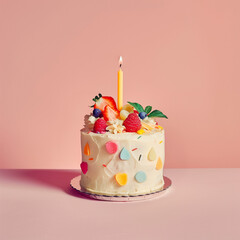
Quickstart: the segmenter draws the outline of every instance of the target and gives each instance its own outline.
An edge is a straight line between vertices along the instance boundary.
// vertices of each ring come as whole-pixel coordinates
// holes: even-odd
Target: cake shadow
[[[80,175],[80,171],[72,170],[60,170],[38,169],[28,170],[17,170],[17,174],[16,172],[11,174],[13,178],[14,178],[19,181],[25,181],[42,186],[43,186],[60,190],[71,196],[83,199],[87,199],[89,200],[90,199],[82,195],[70,186],[70,183],[73,178]]]

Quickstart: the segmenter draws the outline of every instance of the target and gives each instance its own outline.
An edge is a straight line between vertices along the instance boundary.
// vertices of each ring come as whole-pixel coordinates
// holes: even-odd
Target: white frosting
[[[158,170],[156,168],[159,156],[162,162],[162,166],[164,165],[165,155],[165,151],[164,130],[158,129],[154,130],[149,133],[139,135],[136,133],[121,133],[117,134],[105,133],[106,134],[86,133],[85,131],[81,131],[82,161],[88,163],[88,170],[86,174],[82,174],[81,181],[80,183],[82,188],[90,192],[105,195],[135,195],[151,193],[160,189],[164,185],[163,176],[163,167]],[[120,186],[114,177],[118,173],[126,173],[128,179],[126,185]],[[108,153],[105,146],[110,140],[118,145],[117,152],[113,154]],[[119,156],[124,146],[130,153],[130,160],[121,160]],[[138,171],[143,171],[146,175],[146,181],[140,183],[136,181],[135,176]],[[150,161],[148,155],[152,147],[156,154],[156,159]],[[84,148],[88,143],[90,150],[90,155],[84,155]],[[140,154],[141,156],[139,161]]]

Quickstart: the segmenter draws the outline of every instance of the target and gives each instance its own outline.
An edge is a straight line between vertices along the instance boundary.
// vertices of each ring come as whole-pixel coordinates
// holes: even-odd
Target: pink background
[[[123,55],[124,65],[124,100],[135,101],[161,110],[168,115],[169,120],[159,120],[166,130],[166,167],[240,167],[239,134],[240,115],[239,104],[240,73],[239,69],[240,59],[240,1],[234,0],[179,1],[175,0],[143,1],[62,1],[56,0],[36,1],[0,1],[0,122],[0,168],[79,168],[80,159],[80,148],[79,129],[83,126],[83,116],[90,111],[88,106],[92,104],[91,100],[98,92],[116,97],[118,61],[119,55]]]

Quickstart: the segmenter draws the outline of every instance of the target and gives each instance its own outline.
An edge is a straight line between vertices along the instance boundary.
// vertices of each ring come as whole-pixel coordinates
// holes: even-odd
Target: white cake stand
[[[98,200],[107,201],[122,202],[139,201],[151,199],[156,198],[162,196],[171,185],[172,183],[172,181],[168,178],[164,176],[164,185],[161,190],[159,190],[155,192],[147,194],[134,196],[114,196],[100,195],[87,192],[81,190],[80,182],[81,176],[76,176],[78,177],[73,178],[70,183],[71,187],[77,191],[82,195],[89,198]]]

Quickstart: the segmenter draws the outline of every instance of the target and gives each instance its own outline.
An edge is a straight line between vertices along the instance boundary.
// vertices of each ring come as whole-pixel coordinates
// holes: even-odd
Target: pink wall
[[[110,1],[64,1],[54,0],[38,1],[1,1],[0,10],[0,92],[0,148],[0,168],[78,168],[80,161],[80,149],[79,130],[82,126],[84,114],[88,113],[92,98],[99,92],[116,97],[118,59],[121,54],[124,60],[124,99],[140,102],[144,105],[151,104],[168,115],[169,120],[161,120],[161,124],[165,127],[167,140],[166,147],[166,167],[240,167],[240,149],[239,145],[240,131],[240,73],[239,69],[240,59],[240,1],[234,0],[179,1],[175,0],[143,1],[132,0]]]

